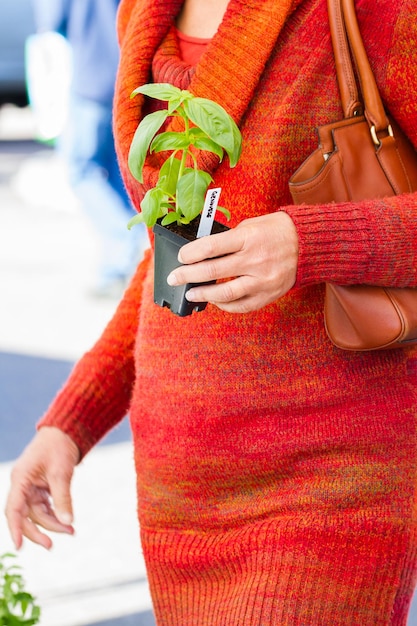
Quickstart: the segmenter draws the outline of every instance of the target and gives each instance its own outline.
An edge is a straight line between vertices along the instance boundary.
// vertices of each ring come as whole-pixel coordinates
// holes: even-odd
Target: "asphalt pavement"
[[[52,148],[32,141],[33,129],[30,111],[5,107],[0,109],[0,508],[4,507],[13,462],[33,436],[36,423],[70,372],[75,362],[97,339],[118,303],[114,300],[94,299],[91,295],[97,252],[95,234],[81,212],[67,182],[65,168]],[[127,418],[78,466],[73,483],[76,533],[74,537],[56,536],[52,550],[48,552],[27,542],[17,556],[28,590],[36,596],[42,610],[41,626],[154,626],[154,621],[137,525],[133,456],[129,425]],[[0,514],[0,553],[15,552],[8,533],[4,516]]]

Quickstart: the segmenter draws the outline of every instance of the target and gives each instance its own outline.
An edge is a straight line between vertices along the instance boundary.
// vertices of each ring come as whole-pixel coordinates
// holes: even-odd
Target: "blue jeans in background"
[[[146,228],[142,225],[134,226],[130,232],[127,228],[127,222],[136,212],[132,207],[123,185],[116,156],[112,128],[112,104],[106,105],[72,94],[69,111],[69,118],[66,131],[62,135],[59,145],[69,169],[70,183],[81,205],[82,209],[91,221],[99,240],[99,252],[98,275],[95,288],[96,295],[111,295],[115,285],[124,285],[131,276],[149,244]]]

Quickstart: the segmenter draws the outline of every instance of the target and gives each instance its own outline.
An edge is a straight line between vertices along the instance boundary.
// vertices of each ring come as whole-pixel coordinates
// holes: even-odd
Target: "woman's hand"
[[[73,517],[70,486],[74,468],[79,461],[80,453],[77,446],[68,435],[54,427],[42,427],[17,461],[12,471],[11,486],[5,511],[11,535],[17,550],[21,547],[24,536],[47,549],[53,545],[50,537],[39,530],[39,526],[49,531],[72,534],[74,530],[72,526]]]
[[[186,295],[187,299],[192,302],[209,302],[228,312],[243,313],[258,310],[286,294],[295,283],[298,259],[298,236],[292,219],[283,211],[263,216],[247,219],[230,231],[198,239],[182,247],[178,259],[184,265],[172,271],[167,280],[170,285],[205,282],[216,280],[229,279],[225,282],[196,286],[189,290]]]

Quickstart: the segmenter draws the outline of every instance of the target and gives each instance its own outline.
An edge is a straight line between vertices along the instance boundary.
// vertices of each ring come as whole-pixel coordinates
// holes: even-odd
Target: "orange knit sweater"
[[[130,178],[126,161],[131,138],[143,113],[144,99],[128,99],[132,89],[152,79],[170,82],[221,103],[240,125],[244,141],[241,161],[233,170],[201,155],[201,165],[212,172],[216,186],[222,186],[222,204],[232,210],[232,225],[246,218],[278,210],[287,211],[296,224],[300,243],[297,283],[288,295],[260,311],[245,315],[229,315],[208,304],[206,311],[181,319],[153,304],[153,255],[149,251],[101,339],[80,361],[40,424],[57,425],[75,440],[84,454],[129,411],[135,448],[140,529],[158,626],[353,626],[404,625],[416,575],[416,471],[417,352],[410,349],[358,354],[339,351],[328,342],[323,325],[323,281],[417,286],[417,197],[412,194],[352,205],[292,206],[286,181],[316,145],[315,126],[341,117],[325,0],[231,0],[221,26],[194,70],[180,60],[173,25],[182,0],[123,0],[119,16],[121,59],[116,98],[115,131],[123,177],[136,206],[158,174],[158,155],[147,160],[144,186]],[[417,147],[417,29],[415,0],[361,0],[357,2],[360,27],[387,108]]]

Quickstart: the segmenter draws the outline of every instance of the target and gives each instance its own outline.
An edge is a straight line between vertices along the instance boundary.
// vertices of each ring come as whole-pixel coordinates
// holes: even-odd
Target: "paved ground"
[[[68,374],[75,360],[95,341],[114,310],[117,302],[93,300],[88,294],[93,278],[96,254],[96,241],[93,233],[81,214],[67,186],[64,169],[51,150],[27,140],[30,135],[30,117],[25,111],[0,110],[0,477],[0,510],[3,510],[12,462],[32,436],[35,424]],[[135,488],[129,426],[126,419],[77,469],[73,489],[76,523],[76,537],[57,537],[51,553],[27,543],[18,556],[29,590],[37,596],[43,612],[41,626],[154,626],[144,564],[140,550],[136,517]],[[3,515],[0,515],[0,553],[13,550]]]

